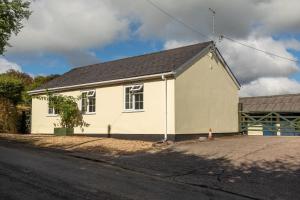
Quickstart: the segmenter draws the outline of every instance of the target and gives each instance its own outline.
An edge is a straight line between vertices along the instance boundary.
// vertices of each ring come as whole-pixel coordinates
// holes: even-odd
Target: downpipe
[[[168,98],[167,93],[167,79],[164,74],[161,77],[162,79],[165,83],[165,96],[164,94],[165,98],[165,130],[163,142],[166,142],[168,139],[167,130],[168,132],[168,115],[167,117],[168,113],[168,101],[167,96]]]

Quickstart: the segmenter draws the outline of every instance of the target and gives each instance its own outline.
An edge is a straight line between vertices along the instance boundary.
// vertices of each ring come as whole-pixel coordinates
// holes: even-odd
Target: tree
[[[36,76],[34,79],[33,83],[30,88],[30,90],[31,90],[35,89],[44,84],[47,82],[48,82],[60,76],[61,75],[55,74],[50,74],[52,75],[44,76]]]
[[[26,73],[11,69],[4,73],[0,74],[0,77],[7,77],[10,79],[14,79],[20,81],[23,85],[23,89],[21,92],[22,99],[19,103],[23,105],[24,106],[29,107],[31,103],[31,97],[28,93],[28,91],[33,90],[38,87],[55,78],[59,77],[59,75],[53,74],[54,75],[42,76],[37,76],[33,78],[33,77]]]
[[[21,92],[21,96],[22,98],[20,102],[17,103],[19,103],[26,106],[29,106],[31,98],[27,93],[28,89],[29,91],[34,82],[34,80],[31,76],[26,73],[11,69],[12,70],[8,70],[6,73],[0,74],[0,77],[7,77],[7,79],[14,80],[15,80],[19,82],[23,85],[22,89],[24,90],[20,91]]]
[[[7,76],[0,76],[0,132],[5,131],[15,133],[17,132],[18,126],[17,122],[18,120],[18,114],[16,105],[22,100],[22,92],[24,88],[24,87],[23,83],[19,80],[15,78]]]
[[[12,69],[9,70],[5,73],[1,74],[0,76],[7,76],[15,78],[19,80],[23,83],[25,88],[31,85],[32,83],[33,85],[34,80],[30,75],[24,72],[22,72]]]
[[[10,70],[5,73],[0,74],[0,132],[4,132],[17,133],[15,132],[26,133],[30,128],[26,121],[29,115],[28,113],[30,109],[31,101],[31,96],[27,92],[59,76],[58,75],[38,76],[34,78],[26,73],[14,70]]]
[[[21,23],[23,19],[28,19],[31,13],[29,9],[30,2],[29,1],[17,0],[0,0],[0,55],[3,55],[6,46],[11,46],[8,42],[11,35],[12,34],[13,34],[17,35],[19,32],[23,27],[22,23]]]
[[[81,96],[80,96],[76,98],[72,96],[68,96],[48,93],[47,97],[43,96],[39,96],[35,98],[42,100],[47,100],[49,103],[49,107],[53,107],[56,112],[60,118],[60,120],[58,124],[53,124],[57,127],[66,128],[71,128],[79,127],[83,129],[83,127],[88,127],[89,125],[83,120],[83,116],[81,111],[79,109],[77,103],[81,98]]]
[[[12,77],[6,76],[0,76],[0,98],[9,100],[13,105],[17,105],[18,103],[22,101],[22,91],[24,90],[24,86],[21,80]]]

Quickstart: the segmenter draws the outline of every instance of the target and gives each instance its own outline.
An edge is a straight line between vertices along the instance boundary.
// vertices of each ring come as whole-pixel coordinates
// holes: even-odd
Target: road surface
[[[105,163],[101,163],[73,157],[64,152],[45,150],[28,147],[17,143],[0,140],[0,199],[7,200],[16,200],[18,199],[27,200],[68,199],[72,200],[97,199],[135,199],[139,200],[146,199],[151,199],[155,200],[164,199],[176,200],[193,199],[247,199],[247,198],[226,192],[181,183],[167,179],[153,176],[142,173],[124,169],[116,166]]]

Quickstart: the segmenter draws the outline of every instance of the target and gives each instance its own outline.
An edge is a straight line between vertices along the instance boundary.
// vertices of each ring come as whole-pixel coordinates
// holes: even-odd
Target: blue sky
[[[13,47],[7,49],[5,57],[0,58],[0,73],[11,68],[26,72],[34,76],[38,75],[61,74],[75,67],[127,57],[186,45],[207,40],[198,34],[172,19],[145,1],[124,0],[120,1],[108,0],[74,0],[70,1],[66,0],[37,0],[32,2],[31,7],[33,12],[28,21],[24,21],[24,27],[18,35],[11,38],[10,42]],[[166,0],[150,0],[156,4],[190,26],[206,35],[211,36],[211,15],[208,10],[209,6],[217,9],[216,22],[216,34],[224,34],[239,41],[282,56],[300,60],[300,15],[296,14],[300,5],[299,0],[290,0],[288,5],[281,0],[259,1],[242,0],[238,1],[234,0],[223,1],[217,0],[203,0],[199,1],[191,0],[184,1]],[[242,84],[241,95],[246,96],[291,93],[300,93],[300,83],[299,63],[294,63],[286,60],[275,58],[223,39],[217,46]],[[237,9],[232,9],[232,3]],[[280,14],[273,11],[280,10]]]
[[[91,49],[88,51],[94,52],[100,62],[110,61],[132,56],[149,53],[157,51],[163,50],[163,42],[159,40],[147,40],[133,39],[129,39],[129,40],[113,43],[99,49]],[[23,71],[33,75],[39,75],[60,74],[64,73],[72,68],[71,64],[62,56],[57,54],[48,53],[41,55],[36,56],[20,55],[9,55],[4,57],[16,63],[21,66]]]

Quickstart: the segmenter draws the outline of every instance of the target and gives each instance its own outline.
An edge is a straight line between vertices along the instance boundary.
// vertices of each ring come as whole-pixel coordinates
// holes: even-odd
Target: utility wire
[[[157,4],[150,0],[144,0],[160,11],[170,18],[179,23],[185,27],[202,36],[203,37],[207,38],[211,40],[213,40],[210,37],[202,33],[196,29],[189,25],[185,23],[185,22],[178,18],[174,16],[168,12],[164,9],[162,8]]]
[[[203,37],[207,38],[211,40],[212,40],[212,38],[202,33],[196,29],[186,23],[180,19],[174,16],[164,9],[159,5],[151,0],[144,0],[160,11],[170,18],[196,33],[197,33]],[[231,38],[228,36],[224,35],[220,35],[220,39],[224,38],[227,39],[227,40],[252,49],[266,54],[270,56],[272,56],[287,60],[289,61],[298,63],[300,61],[290,58],[286,57],[270,52],[255,47]]]
[[[241,42],[237,40],[236,40],[224,35],[219,36],[222,38],[224,38],[230,41],[238,44],[252,49],[263,53],[267,54],[271,56],[274,56],[279,58],[288,60],[294,62],[298,63],[298,60],[297,60],[290,58],[286,57],[270,52],[260,49],[257,48],[248,44]]]

